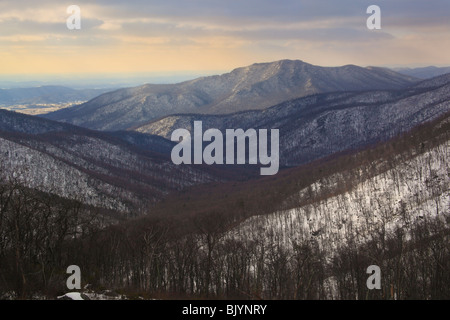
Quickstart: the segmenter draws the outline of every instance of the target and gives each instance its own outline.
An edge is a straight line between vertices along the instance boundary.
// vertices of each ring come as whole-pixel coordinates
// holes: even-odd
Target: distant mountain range
[[[429,67],[413,68],[394,68],[393,70],[400,73],[410,76],[422,79],[426,79],[436,77],[445,74],[450,73],[450,67],[443,67],[427,66]]]
[[[83,279],[89,280],[89,290],[109,288],[154,299],[289,299],[445,299],[449,297],[450,172],[448,168],[450,128],[450,73],[423,80],[383,68],[348,66],[332,68],[315,66],[299,61],[284,60],[241,68],[220,76],[206,77],[171,85],[147,85],[105,93],[83,104],[38,117],[0,109],[0,298],[47,296],[65,289],[65,270],[70,264],[83,266]],[[276,175],[260,176],[258,165],[174,165],[170,154],[176,143],[169,140],[174,129],[184,128],[192,131],[194,121],[202,121],[203,129],[280,129],[280,169]],[[59,101],[75,98],[78,93],[66,88],[50,86],[3,96],[4,101]],[[368,290],[366,269],[374,263],[383,271],[381,290]],[[114,297],[115,293],[107,289],[104,296]]]
[[[442,76],[425,81],[403,90],[386,90],[319,94],[288,101],[267,109],[241,112],[228,115],[211,115],[189,114],[172,115],[134,129],[139,132],[157,135],[170,139],[171,134],[175,129],[184,128],[192,131],[194,120],[201,120],[203,124],[203,129],[216,128],[223,131],[228,128],[241,128],[245,130],[249,128],[280,128],[280,163],[287,165],[297,165],[329,155],[333,153],[353,148],[358,148],[368,144],[388,139],[417,125],[434,119],[450,110],[450,73]]]
[[[127,212],[162,199],[171,192],[205,182],[244,179],[253,175],[252,169],[242,167],[176,166],[171,162],[170,153],[175,143],[169,140],[172,132],[178,128],[191,129],[193,121],[202,120],[204,129],[215,128],[222,130],[229,128],[280,128],[280,160],[282,166],[296,166],[342,151],[361,148],[369,144],[388,139],[415,126],[436,118],[450,110],[450,74],[419,82],[415,79],[386,69],[349,66],[330,68],[313,66],[300,61],[284,60],[266,64],[259,64],[237,69],[228,74],[202,78],[174,85],[148,85],[106,93],[82,105],[46,115],[50,118],[58,118],[64,114],[68,117],[66,121],[88,127],[93,126],[107,131],[100,132],[66,123],[0,110],[0,145],[5,152],[0,160],[11,168],[32,168],[26,175],[28,185],[66,197],[75,194],[88,204]],[[73,91],[59,88],[39,88],[40,92],[50,91],[68,94]],[[183,102],[196,100],[197,105],[185,108]],[[197,110],[193,113],[172,114],[176,110]]]
[[[205,77],[172,85],[153,85],[149,84],[133,88],[121,89],[101,95],[83,104],[44,115],[48,119],[66,122],[92,129],[103,130],[123,130],[142,125],[150,121],[169,115],[179,113],[220,114],[226,114],[246,110],[261,110],[285,101],[313,94],[342,91],[392,90],[405,88],[418,81],[417,78],[400,74],[385,68],[370,67],[364,68],[353,65],[338,67],[324,67],[316,66],[297,60],[283,60],[270,63],[260,63],[234,70],[227,74]]]

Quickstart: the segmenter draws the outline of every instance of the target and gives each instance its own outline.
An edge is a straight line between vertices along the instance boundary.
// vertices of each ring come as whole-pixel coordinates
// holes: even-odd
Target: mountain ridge
[[[168,116],[159,120],[150,122],[143,126],[133,129],[139,132],[157,135],[170,139],[171,133],[176,129],[182,128],[192,131],[193,121],[202,121],[204,130],[215,128],[223,131],[230,128],[255,129],[261,128],[270,129],[278,128],[280,132],[280,155],[284,155],[284,161],[280,158],[281,163],[285,165],[298,165],[332,153],[387,139],[410,129],[415,125],[431,120],[450,110],[450,75],[423,81],[415,87],[399,90],[356,92],[340,92],[319,94],[291,100],[264,110],[249,110],[226,115],[181,114]]]
[[[448,73],[450,73],[450,67],[446,67],[426,66],[428,67],[410,68],[393,68],[394,71],[407,75],[422,79],[426,79],[431,78]]]
[[[226,74],[198,78],[176,84],[160,85],[147,84],[139,87],[120,89],[113,92],[103,94],[83,104],[44,115],[45,118],[71,123],[93,129],[113,131],[127,129],[170,114],[181,113],[226,114],[244,110],[260,110],[291,99],[318,93],[338,91],[355,91],[379,89],[401,89],[415,83],[419,80],[387,69],[374,67],[366,68],[350,65],[339,67],[322,67],[309,64],[299,60],[281,60],[269,63],[257,63],[249,66],[237,68]]]
[[[6,110],[0,110],[0,172],[1,176],[13,174],[19,177],[22,185],[69,199],[78,199],[89,205],[116,211],[125,214],[145,208],[164,198],[167,193],[184,188],[191,185],[208,181],[220,180],[225,174],[218,176],[208,167],[197,167],[177,166],[172,163],[168,154],[173,143],[160,137],[147,136],[143,137],[132,133],[125,135],[118,133],[100,132]]]

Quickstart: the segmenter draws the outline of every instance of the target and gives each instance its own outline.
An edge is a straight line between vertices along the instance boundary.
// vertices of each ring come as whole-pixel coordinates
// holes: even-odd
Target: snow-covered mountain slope
[[[448,297],[450,217],[450,173],[448,164],[450,141],[450,112],[431,122],[420,126],[388,141],[355,152],[337,155],[301,166],[280,171],[277,175],[239,183],[223,183],[198,186],[170,198],[154,207],[154,220],[140,219],[127,224],[122,237],[135,233],[134,243],[122,246],[123,254],[116,257],[115,264],[98,262],[105,268],[103,284],[127,285],[122,280],[127,274],[120,273],[124,264],[132,266],[131,275],[139,271],[152,277],[153,281],[144,283],[138,279],[132,283],[159,293],[162,287],[167,292],[181,292],[195,295],[276,299],[436,299]],[[366,270],[371,265],[379,266],[381,271],[381,290],[369,290],[366,283],[369,276]],[[154,259],[142,259],[139,245],[146,246]],[[147,268],[132,262],[146,260]],[[122,274],[113,278],[110,274]]]
[[[450,74],[422,82],[416,87],[394,91],[378,91],[334,93],[314,95],[285,102],[279,105],[263,110],[241,112],[228,115],[202,115],[198,114],[172,115],[137,128],[138,132],[158,135],[170,139],[171,134],[175,129],[184,128],[192,131],[194,121],[199,120],[203,122],[203,131],[213,127],[221,130],[241,128],[245,130],[249,128],[260,128],[267,129],[278,128],[280,133],[280,163],[288,166],[301,164],[321,157],[352,148],[358,148],[371,143],[388,139],[417,125],[436,118],[450,110]]]
[[[216,266],[216,274],[225,274],[232,267],[247,268],[239,276],[253,281],[247,292],[256,292],[255,297],[281,295],[288,291],[295,297],[331,299],[364,299],[375,296],[382,299],[390,299],[418,297],[433,299],[440,294],[449,294],[444,284],[448,277],[450,217],[450,170],[448,164],[450,153],[449,114],[431,126],[406,134],[399,140],[393,140],[368,151],[344,156],[331,174],[322,174],[322,177],[284,198],[279,210],[268,213],[256,212],[245,220],[232,223],[226,232],[211,232],[214,242],[206,237],[198,237],[201,250],[207,256],[212,242],[217,250],[211,254],[225,264]],[[366,271],[371,264],[381,268],[382,285],[379,291],[373,292],[366,287],[367,276]],[[351,159],[355,156],[362,160],[361,164],[348,169],[343,161]],[[271,192],[282,192],[283,188],[274,188]],[[327,169],[319,164],[316,169],[320,171]],[[259,290],[251,291],[252,286],[258,285]],[[227,286],[229,277],[222,281]],[[226,251],[231,247],[238,252]]]
[[[47,120],[19,114],[3,110],[0,114],[0,161],[3,174],[18,174],[26,186],[52,193],[66,198],[77,199],[87,204],[125,212],[146,208],[149,204],[162,199],[167,193],[200,183],[217,180],[213,175],[198,168],[174,165],[168,156],[154,151],[166,150],[163,139],[157,137],[158,145],[151,147],[152,137],[140,143],[145,145],[144,150],[138,147],[114,136],[68,125],[61,124]]]
[[[427,66],[429,67],[409,68],[397,68],[391,69],[399,73],[418,78],[422,79],[426,79],[436,77],[445,74],[450,73],[450,67],[445,67]]]
[[[357,245],[376,239],[382,233],[387,235],[399,228],[406,231],[413,225],[426,221],[438,220],[443,225],[450,223],[450,170],[448,166],[450,155],[450,140],[431,149],[408,159],[400,157],[387,170],[367,179],[362,178],[360,182],[341,192],[322,195],[320,200],[310,203],[306,202],[312,194],[317,194],[348,179],[340,173],[320,180],[301,190],[288,201],[299,202],[298,206],[288,210],[284,210],[265,215],[251,217],[230,232],[226,237],[248,241],[264,240],[268,243],[279,243],[287,248],[291,247],[293,242],[298,243],[312,241],[317,243],[321,251],[326,252],[329,259],[352,240]],[[360,167],[344,174],[355,177],[368,177],[369,167]]]
[[[441,75],[422,81],[412,86],[414,88],[429,88],[442,86],[449,83],[450,81],[450,73],[446,73],[446,74]]]
[[[46,118],[70,123],[94,129],[105,130],[122,130],[141,125],[151,120],[172,114],[181,113],[224,114],[245,110],[264,109],[287,100],[317,93],[340,91],[353,91],[383,89],[401,89],[419,80],[387,69],[370,67],[366,68],[350,65],[339,67],[319,67],[300,61],[283,60],[270,63],[261,63],[236,69],[227,74],[206,77],[171,85],[145,85],[138,87],[119,90],[102,95],[81,105],[44,115]]]
[[[163,154],[170,154],[171,150],[175,143],[156,135],[143,134],[138,132],[128,131],[119,131],[99,133],[80,127],[68,124],[49,120],[29,115],[17,113],[13,113],[9,111],[0,109],[0,131],[6,132],[30,134],[38,134],[64,132],[76,133],[80,135],[93,135],[100,136],[106,139],[120,140],[146,150]]]

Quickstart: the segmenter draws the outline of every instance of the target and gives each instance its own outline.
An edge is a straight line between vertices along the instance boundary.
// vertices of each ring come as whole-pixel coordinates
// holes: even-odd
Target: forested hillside
[[[3,292],[15,292],[19,296],[28,297],[37,287],[48,294],[61,294],[62,266],[76,263],[83,271],[83,281],[95,288],[106,288],[147,297],[199,297],[287,299],[366,299],[444,299],[449,297],[448,283],[449,251],[449,176],[448,165],[450,123],[447,115],[431,123],[424,125],[388,142],[355,152],[337,155],[295,168],[284,170],[275,176],[240,182],[216,183],[195,187],[171,196],[156,206],[147,216],[103,228],[101,222],[85,224],[96,215],[85,214],[87,209],[79,204],[46,197],[36,197],[34,191],[23,188],[6,176],[2,183],[1,203],[2,265],[3,275],[0,283]],[[382,290],[369,291],[366,286],[366,268],[374,263],[382,269]],[[52,222],[60,233],[44,233]],[[19,235],[14,227],[19,223],[24,225]],[[44,228],[39,237],[34,236],[39,228]]]

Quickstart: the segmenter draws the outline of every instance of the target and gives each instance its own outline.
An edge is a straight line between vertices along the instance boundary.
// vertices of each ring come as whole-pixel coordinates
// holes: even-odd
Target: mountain
[[[399,73],[409,76],[422,79],[426,79],[436,77],[445,74],[450,73],[450,67],[443,67],[427,66],[429,67],[413,68],[394,68],[393,70]]]
[[[101,236],[86,237],[86,243],[96,243],[94,247],[77,246],[78,255],[86,259],[85,272],[99,279],[99,286],[135,290],[146,290],[154,297],[169,295],[189,297],[219,297],[223,299],[406,299],[447,299],[450,293],[449,286],[450,248],[448,244],[450,225],[449,173],[448,168],[450,128],[450,112],[441,117],[384,143],[344,155],[336,155],[298,167],[283,170],[278,174],[240,183],[231,182],[200,185],[170,196],[153,208],[152,215],[121,224],[120,228],[112,227],[104,229]],[[382,270],[379,290],[369,290],[367,286],[367,269],[375,264]],[[125,277],[137,274],[142,277]]]
[[[422,81],[412,86],[412,88],[421,88],[425,89],[428,88],[444,86],[450,82],[450,73],[447,73],[442,75]]]
[[[324,67],[316,66],[297,60],[284,60],[270,63],[260,63],[234,70],[227,74],[204,77],[172,85],[153,85],[149,84],[133,88],[122,89],[102,95],[83,104],[44,115],[48,119],[66,122],[93,129],[114,131],[139,126],[151,120],[177,113],[225,114],[245,110],[261,110],[287,100],[318,93],[341,91],[356,91],[380,89],[401,89],[416,82],[416,78],[402,75],[388,69],[372,67],[364,68],[352,65],[337,67]]]
[[[262,287],[271,288],[275,278],[286,281],[283,287],[294,297],[321,299],[358,299],[365,296],[395,299],[410,299],[416,297],[435,299],[440,295],[448,297],[449,291],[443,285],[449,278],[448,272],[450,252],[448,245],[448,236],[450,228],[450,209],[448,158],[450,150],[449,137],[449,113],[447,116],[419,135],[409,134],[399,141],[389,143],[390,151],[387,147],[374,149],[369,158],[367,151],[355,156],[364,160],[350,168],[343,164],[344,158],[351,162],[351,157],[343,157],[340,166],[309,184],[300,182],[297,191],[285,199],[280,209],[267,214],[256,214],[221,234],[218,247],[235,243],[242,256],[248,257],[248,270],[258,269],[264,276]],[[373,264],[381,268],[384,279],[377,293],[367,291],[365,271]],[[222,267],[227,271],[235,254],[230,250],[228,254],[222,252],[223,260],[229,263]],[[267,258],[267,268],[258,263],[258,252],[264,252]],[[259,291],[266,298],[278,296],[268,289]],[[310,175],[313,170],[331,170],[328,166],[323,167],[319,165],[311,168]],[[272,186],[271,193],[284,192],[281,186],[277,188]],[[434,290],[435,281],[440,282],[442,286]],[[285,267],[278,268],[280,261],[286,261]],[[217,265],[216,273],[220,273],[222,266]],[[437,256],[432,248],[440,248]],[[306,279],[310,281],[307,287],[303,285]],[[402,281],[406,277],[411,281],[407,283]],[[440,276],[432,276],[436,272]]]
[[[450,74],[396,88],[316,93],[282,102],[268,108],[221,114],[176,114],[156,119],[126,131],[96,131],[71,124],[0,110],[0,270],[0,297],[32,297],[35,292],[55,297],[66,291],[67,265],[82,266],[83,279],[90,281],[82,290],[100,290],[111,296],[110,288],[134,296],[144,292],[146,298],[235,299],[448,299],[450,292],[449,202]],[[281,164],[288,167],[271,176],[256,176],[244,166],[174,165],[169,156],[174,143],[167,139],[176,128],[191,128],[194,120],[203,121],[203,129],[254,128],[279,128]],[[380,290],[369,290],[368,266],[378,266],[382,271]],[[364,72],[389,72],[382,69],[366,68]]]
[[[267,109],[241,112],[227,115],[210,115],[190,114],[172,115],[136,128],[138,132],[158,135],[170,139],[171,134],[175,129],[182,128],[192,131],[194,121],[202,121],[204,131],[210,128],[217,128],[223,132],[227,129],[245,129],[254,128],[271,129],[278,128],[280,133],[280,163],[291,166],[300,164],[338,152],[357,148],[388,139],[417,125],[436,118],[450,110],[450,74],[421,82],[415,86],[401,90],[330,93],[313,95],[285,102]]]
[[[23,185],[66,198],[75,199],[92,206],[113,210],[124,213],[142,213],[141,210],[147,210],[151,204],[162,199],[170,192],[183,189],[194,184],[221,180],[206,168],[174,165],[167,154],[172,142],[159,137],[152,137],[147,135],[145,139],[139,138],[140,134],[131,134],[125,138],[118,138],[116,134],[101,133],[70,125],[4,110],[0,110],[0,164],[2,176],[11,175],[18,177]]]

